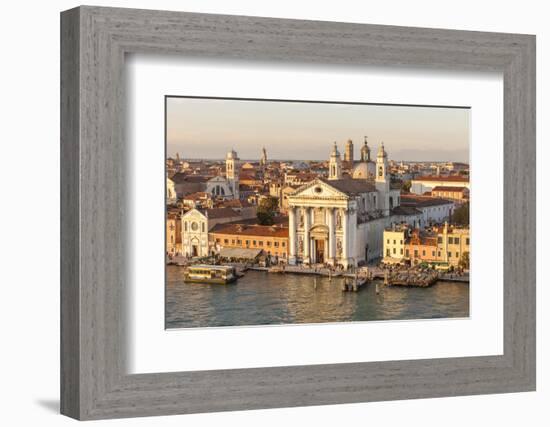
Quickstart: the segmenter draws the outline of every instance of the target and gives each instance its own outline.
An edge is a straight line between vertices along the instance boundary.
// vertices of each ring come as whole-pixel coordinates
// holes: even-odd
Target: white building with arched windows
[[[207,181],[206,186],[206,191],[216,197],[228,199],[239,199],[239,176],[240,160],[237,154],[234,150],[230,150],[226,156],[226,168],[225,177],[219,176],[214,177]]]

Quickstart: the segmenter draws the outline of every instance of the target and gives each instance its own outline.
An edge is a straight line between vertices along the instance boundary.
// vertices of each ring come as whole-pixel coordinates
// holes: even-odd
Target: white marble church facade
[[[342,178],[340,155],[335,145],[331,153],[328,179],[316,179],[300,188],[293,194],[288,197],[289,209],[289,264],[302,263],[306,264],[325,263],[347,267],[365,262],[382,256],[384,229],[396,223],[406,222],[412,224],[420,219],[421,213],[417,211],[398,209],[400,202],[400,189],[391,189],[388,170],[387,155],[382,144],[379,150],[376,165],[376,179],[363,179]]]

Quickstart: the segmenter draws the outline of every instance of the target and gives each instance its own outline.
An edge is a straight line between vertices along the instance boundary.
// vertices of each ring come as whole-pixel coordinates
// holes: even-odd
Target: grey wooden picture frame
[[[298,406],[527,391],[535,390],[535,52],[535,36],[525,35],[219,15],[81,6],[61,13],[61,413],[81,420]],[[504,73],[504,219],[503,242],[504,260],[503,355],[395,361],[129,375],[126,370],[125,288],[128,275],[126,260],[127,241],[126,214],[127,147],[125,141],[125,105],[124,62],[127,53],[173,54],[193,58],[223,58],[348,66],[376,65],[455,70],[486,70]]]

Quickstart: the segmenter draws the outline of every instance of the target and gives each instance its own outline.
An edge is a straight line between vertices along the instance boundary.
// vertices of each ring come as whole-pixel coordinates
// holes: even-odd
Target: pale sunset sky
[[[242,160],[259,159],[262,147],[266,147],[269,159],[294,160],[327,160],[335,140],[342,156],[345,142],[351,138],[354,143],[354,158],[359,160],[359,152],[366,134],[371,150],[371,157],[375,157],[377,150],[382,140],[390,159],[416,161],[446,161],[469,162],[470,118],[470,108],[455,108],[353,104],[259,101],[255,100],[228,100],[169,97],[167,101],[167,155],[174,157],[178,151],[181,158],[204,159],[223,159],[228,150],[234,148]]]

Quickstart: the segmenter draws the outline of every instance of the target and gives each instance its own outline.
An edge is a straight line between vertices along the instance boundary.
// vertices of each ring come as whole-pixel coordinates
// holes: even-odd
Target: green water
[[[183,267],[167,266],[166,304],[166,328],[182,328],[282,324],[317,323],[355,321],[444,318],[469,317],[469,285],[464,283],[440,282],[429,288],[380,287],[381,293],[376,295],[374,283],[356,293],[341,291],[342,279],[304,275],[280,274],[250,271],[233,285],[214,285],[183,282]]]

